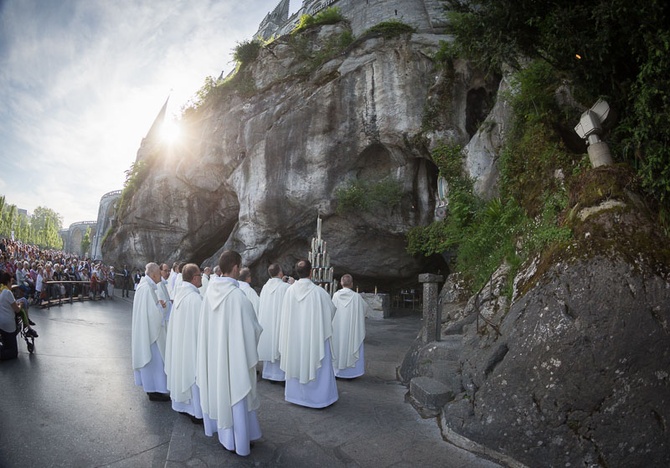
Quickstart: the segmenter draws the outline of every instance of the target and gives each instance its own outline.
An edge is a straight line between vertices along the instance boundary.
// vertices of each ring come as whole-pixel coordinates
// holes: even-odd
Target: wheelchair
[[[34,330],[29,327],[30,321],[27,312],[27,308],[28,300],[24,298],[24,291],[17,287],[13,287],[12,290],[16,300],[22,304],[20,313],[16,314],[15,319],[19,337],[25,341],[28,351],[32,354],[35,349],[35,339],[39,336]]]
[[[28,328],[29,327],[24,326],[22,318],[20,314],[17,314],[16,316],[17,330],[18,328],[20,338],[24,340],[26,344],[29,353],[33,353],[35,349],[35,339],[37,334],[33,330]]]

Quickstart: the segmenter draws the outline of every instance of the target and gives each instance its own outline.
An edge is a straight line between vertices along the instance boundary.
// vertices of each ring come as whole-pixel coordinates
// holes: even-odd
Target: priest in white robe
[[[202,297],[205,295],[209,281],[212,271],[210,267],[205,267],[202,271],[202,284],[199,290]]]
[[[168,283],[167,279],[169,278],[170,270],[169,266],[164,263],[160,265],[161,281],[157,285],[157,296],[164,310],[164,315],[166,323],[166,328],[170,317],[172,309],[173,302],[169,294]]]
[[[197,342],[200,312],[202,304],[202,299],[198,288],[201,286],[201,273],[199,267],[195,264],[191,263],[185,265],[182,270],[183,280],[182,286],[176,291],[171,319],[168,323],[167,334],[165,368],[167,376],[167,384],[172,402],[172,407],[175,411],[191,415],[195,422],[201,421],[203,417],[200,401],[200,393],[196,381]]]
[[[172,289],[169,289],[170,296],[173,300],[175,294],[177,290],[182,284],[183,283],[182,268],[184,265],[184,263],[178,263],[177,266],[177,273],[175,277]]]
[[[258,293],[252,288],[251,283],[252,279],[250,269],[245,267],[241,269],[238,279],[240,289],[243,291],[252,304],[255,312],[258,318],[260,299]]]
[[[311,281],[311,263],[307,260],[300,260],[296,265],[295,270],[299,278],[286,292],[282,307],[279,344],[280,348],[280,367],[286,373],[285,400],[298,405],[314,408],[325,408],[338,400],[338,394],[335,376],[333,372],[330,341],[332,334],[332,321],[335,309],[329,294]]]
[[[256,412],[259,407],[259,401],[256,389],[256,366],[258,362],[257,344],[262,329],[258,322],[251,303],[240,289],[237,281],[242,257],[235,251],[226,251],[221,254],[219,262],[223,276],[211,279],[202,305],[198,337],[196,380],[199,387],[203,413],[205,434],[209,437],[218,432],[218,440],[225,448],[242,456],[250,455],[250,443],[262,436]]]
[[[170,296],[173,300],[174,289],[174,285],[179,269],[179,264],[178,262],[174,262],[167,280],[168,284],[168,291],[170,295]]]
[[[353,290],[353,279],[351,275],[346,274],[341,277],[341,284],[343,288],[335,293],[332,300],[336,310],[333,320],[333,330],[332,343],[334,372],[336,377],[348,379],[359,377],[364,374],[364,353],[365,321],[366,311],[369,307],[359,294]]]
[[[285,381],[285,374],[280,367],[279,342],[281,308],[286,291],[289,287],[288,283],[283,281],[284,274],[280,264],[274,263],[269,266],[268,271],[270,278],[262,288],[259,301],[259,322],[263,328],[258,347],[259,358],[263,363],[262,378],[273,381]]]
[[[167,386],[167,379],[164,369],[165,346],[167,333],[163,306],[160,303],[156,293],[157,285],[161,281],[160,268],[156,263],[147,263],[145,273],[138,286],[133,299],[131,352],[135,383],[142,387],[152,401],[170,401]]]

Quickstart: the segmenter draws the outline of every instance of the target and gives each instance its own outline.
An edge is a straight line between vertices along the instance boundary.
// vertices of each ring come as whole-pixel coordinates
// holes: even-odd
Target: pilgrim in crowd
[[[165,347],[167,330],[165,316],[166,304],[159,301],[157,294],[157,285],[161,280],[160,268],[158,264],[151,262],[146,265],[145,274],[141,279],[134,296],[132,315],[132,334],[131,345],[132,363],[134,371],[135,384],[142,387],[152,401],[170,401],[167,386],[167,378],[164,368]]]
[[[285,381],[285,374],[280,367],[279,342],[281,309],[286,291],[289,287],[288,283],[283,281],[284,274],[280,264],[274,263],[269,266],[268,271],[270,278],[263,287],[260,294],[258,314],[259,322],[263,329],[258,346],[259,360],[263,361],[262,378],[272,381]]]
[[[133,284],[131,272],[125,263],[121,272],[122,280],[122,297],[129,297],[129,292],[132,288],[132,282]]]
[[[332,324],[335,308],[329,294],[322,288],[313,283],[311,279],[311,263],[307,260],[301,260],[296,264],[295,272],[299,278],[287,291],[283,300],[279,339],[280,367],[285,373],[286,380],[285,389],[285,400],[298,405],[315,408],[325,408],[338,400],[338,391],[332,365],[331,348]]]
[[[333,327],[332,334],[333,366],[336,377],[348,379],[359,377],[364,374],[364,354],[365,320],[366,311],[369,307],[360,295],[353,290],[353,279],[350,274],[346,274],[341,277],[342,289],[335,292],[332,300],[336,310],[332,323]]]
[[[250,455],[250,442],[262,436],[256,412],[259,407],[259,401],[256,389],[256,366],[258,362],[257,344],[262,330],[251,303],[239,287],[238,278],[241,265],[241,255],[233,251],[224,251],[218,261],[223,276],[211,278],[202,306],[199,326],[196,379],[199,386],[205,434],[211,436],[218,432],[218,441],[228,450],[243,456]]]
[[[176,292],[171,317],[168,323],[166,349],[165,369],[167,376],[167,385],[172,402],[172,408],[178,412],[188,414],[196,421],[202,421],[203,416],[200,399],[200,393],[196,380],[196,365],[198,330],[202,300],[201,295],[198,289],[201,285],[201,273],[197,264],[189,263],[182,268],[183,281],[182,285]],[[160,268],[166,268],[164,277],[169,276],[170,268],[164,263]]]
[[[95,299],[98,295],[98,294],[103,295],[104,293],[104,288],[100,276],[100,272],[98,266],[94,265],[91,271],[90,278],[90,290],[89,295],[91,299]],[[54,275],[58,275],[57,271]]]
[[[252,279],[251,276],[251,272],[249,268],[244,267],[240,271],[238,280],[240,289],[243,291],[252,304],[255,312],[258,318],[259,304],[259,296],[257,292],[252,288],[251,283]]]
[[[115,287],[116,275],[114,266],[109,266],[107,278],[107,297],[113,299],[114,295]]]
[[[136,291],[138,288],[141,281],[143,277],[142,273],[141,273],[139,268],[138,267],[133,275],[134,290]]]

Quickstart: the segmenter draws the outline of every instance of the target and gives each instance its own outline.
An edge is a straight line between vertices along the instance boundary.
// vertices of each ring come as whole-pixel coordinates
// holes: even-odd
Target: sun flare
[[[165,142],[170,144],[174,143],[178,141],[180,136],[180,128],[177,122],[170,119],[166,119],[163,124],[161,128],[161,139]]]

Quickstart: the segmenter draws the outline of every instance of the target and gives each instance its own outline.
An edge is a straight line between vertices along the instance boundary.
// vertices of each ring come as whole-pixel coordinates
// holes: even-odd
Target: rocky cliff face
[[[670,460],[668,429],[670,414],[670,257],[666,239],[646,216],[637,198],[623,186],[593,205],[581,196],[572,222],[574,240],[567,248],[544,255],[529,264],[516,276],[514,296],[507,300],[500,291],[508,270],[501,267],[484,289],[466,301],[454,280],[442,292],[444,321],[442,342],[423,344],[417,341],[400,371],[405,381],[423,375],[447,384],[452,400],[439,410],[443,433],[448,440],[476,448],[514,466],[669,466]],[[621,169],[602,167],[587,176],[592,182],[609,180]],[[587,191],[605,193],[606,183],[595,183]]]
[[[432,58],[443,36],[414,34],[388,39],[372,36],[364,38],[315,67],[313,58],[325,53],[324,48],[348,31],[346,23],[309,30],[300,38],[282,38],[262,50],[259,59],[245,71],[245,91],[228,93],[208,102],[185,120],[190,138],[183,147],[170,150],[147,144],[140,155],[151,169],[123,212],[104,246],[105,259],[138,265],[151,260],[169,261],[178,260],[214,263],[222,249],[232,248],[241,252],[244,260],[262,278],[269,263],[279,261],[289,270],[297,258],[305,257],[315,231],[317,212],[323,219],[323,232],[337,274],[352,272],[358,279],[393,282],[414,281],[417,274],[430,267],[424,258],[414,258],[405,252],[405,233],[413,226],[430,222],[434,215],[437,169],[430,160],[429,149],[440,137],[466,144],[471,136],[466,128],[466,116],[475,108],[481,115],[482,99],[489,102],[498,84],[460,63],[447,90]],[[338,213],[336,192],[357,181],[372,185],[384,181],[395,181],[400,202],[389,205]],[[437,131],[425,133],[426,109],[446,99],[451,112],[441,116]],[[475,88],[480,99],[467,98]]]

